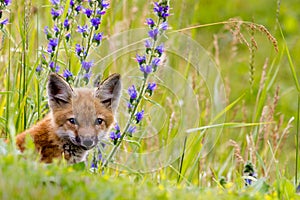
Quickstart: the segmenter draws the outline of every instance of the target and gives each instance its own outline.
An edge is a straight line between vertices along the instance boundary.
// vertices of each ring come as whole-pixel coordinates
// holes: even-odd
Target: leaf
[[[85,162],[78,162],[80,163],[73,164],[72,167],[75,171],[81,171],[85,170],[86,167]]]
[[[211,123],[215,122],[215,121],[221,117],[222,115],[226,114],[227,110],[228,111],[242,99],[243,99],[243,98],[245,95],[245,93],[243,94],[237,99],[229,105],[216,116],[214,118]]]
[[[265,181],[264,179],[260,179],[258,180],[255,182],[254,182],[252,186],[254,190],[253,192],[254,194],[258,192],[263,193],[263,194],[268,192],[268,191],[270,187]]]
[[[244,123],[229,122],[231,123],[227,123],[215,124],[209,125],[196,128],[194,128],[186,130],[187,133],[189,133],[203,130],[211,128],[217,128],[222,127],[237,128],[253,126],[258,126],[267,124],[271,124],[275,122],[265,122],[249,123]]]
[[[124,141],[131,143],[139,147],[140,149],[141,146],[139,142],[132,140],[124,139]]]
[[[288,59],[289,65],[294,81],[296,87],[298,92],[300,92],[300,88],[299,81],[297,77],[297,75],[294,64],[289,51],[286,40],[285,39],[283,32],[281,28],[281,26],[279,26],[281,35],[283,39],[285,49]]]
[[[0,91],[0,95],[11,94],[13,92],[11,91]]]

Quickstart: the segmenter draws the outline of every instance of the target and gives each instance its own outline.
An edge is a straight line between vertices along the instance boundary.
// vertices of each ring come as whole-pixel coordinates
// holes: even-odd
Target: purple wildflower
[[[53,8],[51,10],[51,14],[54,20],[58,18],[62,13],[63,12],[62,9],[59,9],[57,10]]]
[[[87,17],[90,18],[91,14],[92,16],[93,10],[89,9],[84,9],[83,11],[84,15],[85,13]]]
[[[247,174],[249,175],[248,176],[253,178],[254,179],[246,178],[245,179],[245,186],[249,186],[252,185],[253,180],[256,180],[257,179],[257,175],[254,171],[253,173],[251,172]]]
[[[120,129],[118,124],[116,124],[114,128],[115,130],[110,132],[110,139],[112,139],[114,143],[115,145],[120,137],[121,139],[121,134]]]
[[[135,126],[131,126],[128,128],[128,132],[131,137],[132,135],[136,130],[136,127]]]
[[[146,64],[146,56],[145,55],[141,56],[137,54],[136,55],[136,60],[139,64],[140,65],[144,64],[145,62]]]
[[[57,38],[53,38],[49,40],[49,45],[53,46],[51,47],[56,47],[58,44],[58,39]]]
[[[83,76],[83,77],[86,82],[87,83],[88,83],[91,77],[91,73],[89,72],[90,73],[85,73]]]
[[[11,4],[11,0],[4,0],[4,4],[7,6]]]
[[[91,164],[91,169],[98,169],[98,165],[97,161],[92,161]]]
[[[158,54],[159,56],[160,57],[164,51],[164,47],[162,43],[161,45],[157,46],[155,50]]]
[[[152,65],[154,73],[156,71],[158,66],[160,62],[160,58],[154,58],[152,61]]]
[[[54,72],[59,72],[60,68],[58,65],[56,67],[55,64],[52,60],[49,65],[50,69]]]
[[[75,4],[73,0],[70,0],[70,6],[73,7],[74,7]]]
[[[133,102],[131,101],[137,98],[137,93],[136,89],[134,85],[132,85],[132,86],[128,88],[128,93],[130,97],[130,101]]]
[[[162,19],[164,20],[162,21],[166,21],[166,19],[169,15],[169,5],[168,7],[167,2],[163,2],[161,3],[155,2],[154,5],[154,11],[157,16]]]
[[[65,36],[66,41],[69,42],[71,35],[70,33],[67,33]]]
[[[44,28],[44,32],[47,36],[49,33],[49,28],[50,27],[46,26]]]
[[[96,15],[100,15],[100,16],[105,14],[106,12],[107,11],[98,9],[96,13],[98,14]]]
[[[77,32],[82,33],[84,33],[88,31],[88,26],[87,25],[81,26],[78,25],[77,30]]]
[[[53,52],[58,44],[58,39],[56,38],[51,38],[49,41],[48,47],[47,51],[50,53],[54,53]]]
[[[160,58],[154,58],[152,61],[152,65],[153,67],[157,67],[158,66],[160,62]]]
[[[118,124],[116,124],[114,128],[115,128],[116,132],[120,131],[120,128]]]
[[[56,34],[57,33],[61,30],[56,26],[58,25],[54,25],[53,30]]]
[[[55,72],[58,73],[60,70],[60,66],[57,65],[55,68]]]
[[[4,19],[4,20],[0,22],[1,26],[3,27],[3,26],[8,24],[8,18]]]
[[[144,71],[144,74],[145,76],[151,73],[153,70],[151,65],[142,66],[144,65],[140,66],[140,69],[143,73]]]
[[[83,47],[80,46],[80,44],[76,44],[75,47],[75,51],[78,56],[80,56],[80,54],[84,51]]]
[[[151,97],[153,93],[157,86],[156,83],[152,82],[154,83],[148,83],[148,85],[146,91],[147,92],[148,92]]]
[[[36,68],[36,72],[38,72],[38,73],[42,71],[43,69],[41,65],[38,65]]]
[[[153,19],[149,18],[147,18],[146,21],[147,25],[151,26],[149,27],[151,28],[155,26],[155,23]]]
[[[150,40],[146,40],[145,42],[145,46],[148,50],[149,49],[152,47],[152,42]]]
[[[99,18],[92,18],[94,19],[90,19],[92,20],[90,21],[93,27],[95,27],[96,31],[98,29],[100,22],[101,24],[101,19]]]
[[[94,42],[98,45],[99,45],[102,39],[102,37],[103,33],[95,33],[93,37],[93,42]]]
[[[54,62],[52,60],[49,65],[50,68],[53,69],[54,69]]]
[[[134,106],[129,102],[128,101],[127,106],[129,113],[131,112]]]
[[[91,61],[92,62],[82,61],[82,68],[86,70],[86,72],[89,72],[90,68],[93,66],[93,62]]]
[[[163,8],[160,6],[158,2],[154,2],[154,9],[153,9],[155,13],[161,13]]]
[[[164,31],[167,30],[168,26],[168,23],[166,21],[164,22],[161,24],[160,24],[159,28],[160,26],[160,29]]]
[[[73,76],[72,72],[71,72],[67,69],[66,68],[63,72],[63,77],[64,77],[68,80],[69,79]]]
[[[78,12],[80,12],[82,10],[82,6],[80,5],[79,5],[74,9]]]
[[[110,131],[110,138],[115,141],[119,139],[121,136],[120,132],[117,133],[112,131],[111,133]]]
[[[141,111],[136,113],[135,115],[136,119],[135,117],[136,120],[137,125],[143,118],[144,114],[144,110]]]
[[[69,30],[70,26],[69,20],[67,19],[65,19],[63,24],[65,29]]]
[[[77,28],[77,32],[82,33],[85,38],[87,35],[88,30],[88,26],[86,25],[82,26],[78,26]]]
[[[107,3],[103,0],[101,5],[102,7],[102,9],[107,9],[109,7],[109,3]]]
[[[153,92],[156,88],[157,86],[155,82],[151,83],[148,83],[147,90],[148,90]]]
[[[247,162],[245,166],[244,165],[243,175],[247,177],[246,179],[245,177],[245,186],[249,186],[251,185],[253,181],[257,180],[257,175],[255,171],[255,169],[252,163],[251,162]]]
[[[152,42],[148,39],[145,41],[146,53],[148,54],[152,52],[151,50],[152,46]]]
[[[59,5],[60,1],[61,0],[50,0],[50,2],[54,5]]]
[[[149,37],[150,37],[154,40],[157,40],[157,36],[159,32],[160,31],[156,28],[154,29],[149,31],[148,33]]]

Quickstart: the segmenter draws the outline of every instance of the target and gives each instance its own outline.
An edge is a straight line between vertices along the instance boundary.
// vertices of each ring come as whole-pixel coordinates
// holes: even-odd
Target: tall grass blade
[[[214,118],[211,122],[212,123],[216,121],[217,120],[222,116],[228,111],[234,107],[239,101],[245,97],[246,93],[243,93],[241,96],[229,105],[216,116]]]
[[[177,179],[177,183],[179,183],[181,176],[180,176],[182,172],[182,170],[184,159],[186,147],[187,139],[187,135],[184,140],[184,144],[182,152],[182,155],[180,161],[179,170],[179,174]]]
[[[287,45],[287,43],[284,36],[281,26],[279,26],[280,31],[284,44],[285,51],[287,55],[290,69],[292,74],[292,76],[294,80],[295,85],[299,94],[300,91],[300,88],[299,81],[297,77],[297,76],[294,64],[290,54],[289,49]]]
[[[258,126],[262,125],[271,124],[275,122],[265,122],[249,123],[244,123],[232,122],[228,122],[230,123],[225,123],[209,125],[196,128],[194,128],[186,130],[187,133],[190,133],[204,130],[212,128],[217,128],[221,127],[230,128],[240,128],[245,127]]]
[[[298,178],[298,167],[299,151],[299,138],[300,122],[300,118],[299,120],[300,116],[300,93],[298,93],[298,100],[297,115],[297,119],[296,136],[296,157],[295,161],[296,159],[295,172],[295,185],[299,184],[298,183],[297,176]]]

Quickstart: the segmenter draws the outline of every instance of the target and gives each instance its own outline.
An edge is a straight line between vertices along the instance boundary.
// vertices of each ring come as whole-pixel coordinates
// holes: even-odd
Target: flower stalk
[[[41,64],[36,71],[40,73],[43,68],[41,66],[45,66],[52,71],[59,73],[60,71],[60,66],[58,66],[58,60],[61,43],[66,42],[68,48],[73,49],[78,58],[78,60],[81,66],[76,75],[74,77],[70,64],[68,67],[64,67],[63,75],[69,83],[73,83],[77,87],[84,84],[88,84],[91,74],[91,67],[93,66],[93,62],[87,60],[90,50],[92,46],[100,46],[102,38],[102,33],[98,32],[102,18],[108,8],[109,4],[104,0],[95,0],[83,1],[71,0],[66,2],[59,0],[50,0],[51,4],[52,4],[51,13],[54,26],[51,30],[47,27],[45,27],[44,31],[49,42],[47,50],[42,53]],[[76,33],[80,35],[81,40],[77,43],[73,37]],[[79,20],[77,18],[82,18],[80,15],[85,17],[85,24],[78,24]],[[46,59],[45,53],[49,55],[49,59]],[[76,44],[74,49],[72,43]]]
[[[156,83],[148,83],[149,76],[156,71],[159,64],[161,60],[160,59],[163,53],[164,49],[162,44],[158,45],[157,44],[159,37],[168,29],[167,18],[169,15],[169,1],[163,0],[164,1],[154,3],[154,13],[157,17],[157,22],[155,23],[153,19],[149,18],[145,21],[149,28],[148,34],[151,39],[147,39],[145,43],[145,55],[141,56],[137,54],[136,59],[140,70],[143,74],[143,80],[140,87],[138,93],[135,89],[135,86],[133,85],[128,89],[128,93],[130,97],[128,103],[128,110],[130,115],[122,132],[121,131],[117,132],[120,133],[119,137],[113,139],[114,146],[111,151],[108,155],[106,159],[102,163],[102,168],[106,167],[112,160],[115,154],[126,136],[131,137],[136,128],[133,124],[139,124],[144,116],[144,110],[138,111],[141,103],[146,94],[152,95],[154,90],[157,86]]]

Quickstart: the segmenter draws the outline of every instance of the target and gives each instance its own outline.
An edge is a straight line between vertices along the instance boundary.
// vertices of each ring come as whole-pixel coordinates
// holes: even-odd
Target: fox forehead
[[[53,111],[54,118],[56,118],[55,122],[62,125],[66,119],[71,118],[75,118],[81,126],[89,126],[94,124],[96,119],[99,118],[103,119],[105,122],[107,128],[112,124],[114,120],[113,113],[110,109],[106,108],[95,95],[95,89],[79,88],[74,88],[70,104],[61,110],[57,110]]]
[[[72,98],[72,110],[75,117],[78,121],[88,123],[94,123],[96,119],[97,118],[103,118],[108,126],[113,122],[113,114],[111,110],[105,107],[95,95],[95,89],[77,88],[75,89],[74,90],[74,94]]]

